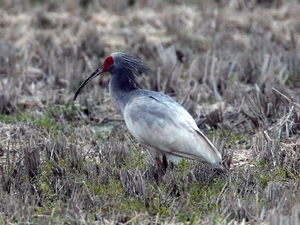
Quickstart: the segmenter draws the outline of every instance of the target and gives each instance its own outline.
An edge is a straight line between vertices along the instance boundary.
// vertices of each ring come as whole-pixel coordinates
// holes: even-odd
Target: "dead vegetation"
[[[250,224],[299,224],[300,206],[299,183],[300,153],[300,102],[299,98],[300,74],[300,5],[296,0],[250,1],[184,1],[120,1],[72,0],[56,1],[6,0],[0,2],[0,170],[0,224],[12,223],[23,224]],[[77,101],[73,102],[74,93],[80,84],[106,56],[115,51],[128,52],[144,60],[153,70],[153,75],[141,80],[141,85],[145,88],[167,93],[183,105],[192,114],[199,126],[221,151],[230,167],[230,174],[223,175],[198,162],[184,160],[167,173],[164,184],[156,186],[153,159],[133,140],[124,123],[110,104],[108,89],[109,76],[102,76],[86,88]]]

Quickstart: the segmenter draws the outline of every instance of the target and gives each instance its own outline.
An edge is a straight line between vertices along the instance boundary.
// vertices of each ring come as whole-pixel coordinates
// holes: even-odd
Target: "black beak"
[[[103,66],[101,65],[82,83],[76,92],[74,97],[74,101],[75,101],[80,92],[84,87],[85,86],[93,79],[99,75],[104,72],[107,72],[103,70]]]

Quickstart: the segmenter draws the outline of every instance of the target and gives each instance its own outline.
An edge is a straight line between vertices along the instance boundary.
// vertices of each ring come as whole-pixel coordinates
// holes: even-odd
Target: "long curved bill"
[[[74,101],[75,101],[77,97],[83,88],[93,79],[102,73],[106,71],[103,71],[103,66],[101,65],[82,83],[76,92],[74,97]]]

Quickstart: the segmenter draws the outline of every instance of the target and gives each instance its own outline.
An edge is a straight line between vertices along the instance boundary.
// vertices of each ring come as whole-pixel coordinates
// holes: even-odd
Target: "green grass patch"
[[[179,213],[181,214],[178,215],[178,217],[181,223],[183,223],[185,225],[193,225],[197,224],[197,217],[194,213],[190,216],[188,216],[184,214]]]
[[[72,102],[67,102],[63,105],[52,105],[47,107],[41,111],[37,111],[23,110],[16,111],[12,114],[8,115],[4,114],[0,114],[0,121],[6,123],[15,123],[19,122],[26,123],[36,126],[44,128],[48,132],[56,133],[63,128],[60,121],[64,120],[71,123],[75,120],[76,116],[82,111],[76,106]]]
[[[204,215],[210,212],[218,210],[217,209],[217,203],[216,205],[217,198],[222,190],[225,184],[226,183],[222,180],[218,179],[214,179],[211,183],[207,184],[197,183],[195,183],[191,185],[189,190],[190,196],[190,201],[192,204],[199,205],[196,207],[202,210],[198,213],[200,213]]]
[[[124,191],[120,181],[112,178],[108,178],[110,179],[106,182],[108,183],[103,183],[96,181],[90,180],[92,181],[87,181],[87,185],[96,195],[104,197],[121,197],[124,195]]]
[[[48,131],[54,131],[60,128],[59,124],[55,123],[54,119],[45,111],[44,111],[40,114],[41,113],[32,112],[28,110],[24,110],[26,111],[18,111],[13,114],[9,115],[0,114],[0,120],[7,123],[14,123],[21,122],[31,124],[31,125],[41,127]]]
[[[132,214],[134,212],[145,212],[146,210],[144,202],[141,201],[141,200],[134,198],[133,198],[127,197],[129,198],[124,198],[120,204],[118,204],[118,209],[120,212],[124,212],[129,215],[130,214]]]

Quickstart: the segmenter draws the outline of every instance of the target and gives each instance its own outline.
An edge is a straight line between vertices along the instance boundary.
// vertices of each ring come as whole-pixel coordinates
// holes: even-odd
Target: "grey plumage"
[[[74,100],[82,88],[95,77],[106,71],[111,73],[111,78],[109,86],[112,104],[123,117],[129,130],[135,138],[152,152],[158,161],[161,159],[165,160],[166,158],[171,159],[181,157],[198,160],[208,163],[214,167],[219,168],[223,168],[221,155],[218,151],[205,135],[200,131],[191,115],[179,104],[170,97],[162,93],[142,89],[136,79],[144,74],[149,74],[151,70],[140,60],[128,54],[117,52],[107,57],[104,62],[79,88],[75,95]]]

